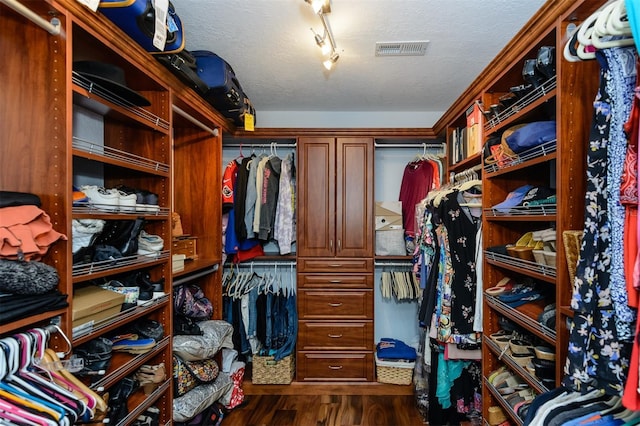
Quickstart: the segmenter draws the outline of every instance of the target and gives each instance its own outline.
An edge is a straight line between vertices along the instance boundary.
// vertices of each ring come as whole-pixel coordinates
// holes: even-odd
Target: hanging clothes
[[[574,314],[570,326],[569,346],[565,368],[564,386],[577,391],[593,388],[602,390],[608,394],[618,395],[622,393],[629,364],[630,346],[618,339],[615,323],[615,311],[611,296],[609,267],[611,260],[611,244],[610,225],[607,211],[607,193],[601,189],[607,187],[607,142],[609,138],[609,125],[611,110],[611,98],[607,90],[607,80],[611,77],[602,52],[598,51],[596,55],[601,64],[599,90],[595,99],[589,145],[587,152],[587,179],[585,203],[585,224],[582,243],[573,286],[571,304]]]
[[[415,206],[426,197],[433,184],[433,166],[431,162],[423,159],[411,162],[406,165],[404,171],[400,191],[399,199],[402,203],[403,223],[405,234],[410,237],[414,237],[416,232]]]

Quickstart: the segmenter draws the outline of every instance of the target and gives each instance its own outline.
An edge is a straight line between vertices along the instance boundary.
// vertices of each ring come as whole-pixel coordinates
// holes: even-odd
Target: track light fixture
[[[336,44],[331,29],[328,19],[327,14],[331,12],[330,0],[305,0],[312,8],[316,14],[320,17],[324,30],[323,34],[321,35],[311,28],[316,43],[322,50],[323,55],[327,57],[323,64],[327,70],[331,70],[333,66],[337,61],[339,57]]]

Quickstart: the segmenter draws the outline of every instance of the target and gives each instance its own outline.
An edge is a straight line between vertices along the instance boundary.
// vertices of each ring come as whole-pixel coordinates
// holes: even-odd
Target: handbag
[[[526,124],[516,129],[510,134],[503,137],[507,144],[513,152],[517,154],[533,148],[556,139],[556,121],[550,120],[552,121],[539,121]]]
[[[155,11],[153,2],[149,0],[102,0],[99,4],[99,10],[148,52],[152,54],[169,53],[177,53],[184,49],[185,43],[182,23],[174,8],[173,4],[169,2],[166,21],[166,41],[163,51],[156,48],[153,43],[155,32]]]
[[[219,373],[219,368],[215,360],[209,359],[198,361],[186,361],[175,354],[173,356],[173,375],[174,391],[177,396],[182,396],[194,388],[199,385],[213,382],[217,377]]]
[[[201,288],[194,284],[187,284],[178,287],[174,292],[174,305],[176,312],[192,319],[199,320],[206,320],[210,319],[213,313],[213,307],[210,300],[205,296]]]

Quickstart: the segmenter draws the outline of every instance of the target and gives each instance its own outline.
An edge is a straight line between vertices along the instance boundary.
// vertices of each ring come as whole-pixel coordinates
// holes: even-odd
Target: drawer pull
[[[340,283],[343,281],[339,280],[330,280],[330,283]]]
[[[338,307],[342,306],[342,303],[328,303],[329,306],[334,307]]]
[[[334,268],[338,268],[342,266],[342,264],[329,264],[330,267]]]
[[[340,334],[328,334],[328,337],[333,338],[340,338],[344,335]]]
[[[329,369],[335,370],[339,370],[343,368],[343,366],[339,365],[341,366],[336,366],[328,365]]]

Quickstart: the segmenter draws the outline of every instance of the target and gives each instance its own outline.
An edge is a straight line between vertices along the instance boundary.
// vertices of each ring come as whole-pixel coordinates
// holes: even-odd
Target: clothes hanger
[[[0,340],[0,345],[5,356],[7,371],[4,381],[0,384],[1,388],[9,392],[22,395],[26,398],[38,399],[40,401],[44,401],[48,404],[62,408],[65,413],[65,425],[69,425],[78,421],[87,410],[85,405],[67,392],[52,383],[46,381],[42,378],[36,382],[29,379],[18,374],[19,370],[19,344],[14,338],[10,337]]]
[[[624,6],[624,2],[618,1],[606,5],[602,11],[598,15],[594,25],[591,40],[594,47],[599,49],[603,49],[613,47],[622,47],[636,44],[631,33],[630,26],[625,30],[623,26],[618,29],[611,24],[613,20],[618,21],[621,19],[619,15],[615,18],[612,18],[613,10],[617,11],[618,14],[622,13],[620,8]],[[624,37],[619,39],[619,36]]]

